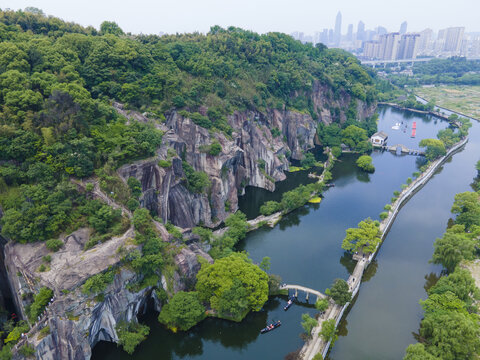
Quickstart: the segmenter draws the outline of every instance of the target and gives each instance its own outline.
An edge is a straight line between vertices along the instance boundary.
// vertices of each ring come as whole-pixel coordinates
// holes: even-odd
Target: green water
[[[412,332],[417,330],[421,314],[417,300],[423,296],[424,276],[439,269],[428,264],[434,238],[443,233],[454,193],[465,190],[474,173],[474,155],[479,156],[478,144],[471,140],[465,151],[457,155],[402,209],[375,262],[368,268],[366,277],[355,305],[342,324],[341,337],[331,354],[332,359],[370,359],[401,358],[406,345],[413,341]],[[365,217],[376,218],[393,194],[422,163],[422,158],[411,156],[397,156],[388,152],[374,152],[372,156],[376,170],[374,174],[366,174],[358,170],[354,164],[356,155],[343,155],[332,171],[335,187],[326,190],[322,203],[308,205],[289,214],[273,229],[263,228],[250,234],[238,246],[238,250],[247,250],[254,262],[259,262],[265,256],[270,256],[272,265],[270,272],[281,275],[285,283],[294,283],[314,288],[323,292],[336,278],[347,278],[355,264],[340,248],[346,228],[354,226]],[[131,357],[112,344],[101,342],[93,349],[93,359],[281,359],[302,346],[300,321],[302,313],[314,313],[314,308],[306,305],[295,305],[284,313],[285,298],[274,298],[267,303],[261,312],[249,314],[240,324],[216,319],[208,319],[186,333],[172,334],[156,322],[155,314],[151,313],[143,320],[151,326],[150,336]],[[414,115],[388,108],[380,108],[379,129],[389,133],[389,144],[401,143],[415,149],[421,138],[434,137],[439,129],[445,128],[448,124],[427,116]],[[410,138],[410,131],[393,131],[390,126],[402,121],[411,128],[412,121],[417,121],[417,139]],[[273,319],[281,319],[282,327],[261,336],[258,331]],[[259,189],[248,189],[247,196],[254,200]],[[289,176],[287,189],[301,181]],[[472,138],[479,133],[476,124],[472,130]],[[281,196],[281,190],[274,196]]]

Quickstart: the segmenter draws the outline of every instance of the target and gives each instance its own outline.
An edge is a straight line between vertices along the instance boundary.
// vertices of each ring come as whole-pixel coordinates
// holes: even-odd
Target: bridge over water
[[[316,300],[327,298],[327,296],[320,292],[316,290],[306,287],[299,285],[285,284],[281,286],[280,285],[280,290],[286,290],[284,289],[290,290],[294,290],[295,292],[295,297],[299,296],[298,295],[298,291],[302,291],[302,292],[306,293],[306,298],[307,302],[309,299],[309,294],[317,296]]]

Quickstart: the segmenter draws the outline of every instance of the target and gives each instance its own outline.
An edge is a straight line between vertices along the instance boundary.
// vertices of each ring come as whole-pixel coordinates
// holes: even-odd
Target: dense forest
[[[476,60],[468,60],[462,57],[454,57],[446,59],[433,59],[427,62],[416,62],[412,68],[413,76],[407,76],[399,74],[390,74],[394,70],[391,65],[384,70],[389,73],[388,77],[394,84],[402,87],[405,85],[414,86],[440,84],[451,85],[480,85],[480,61]],[[404,69],[406,65],[402,65],[402,70]]]
[[[111,101],[120,101],[128,108],[146,111],[157,121],[163,121],[165,114],[173,109],[182,110],[201,126],[229,134],[232,130],[226,120],[226,115],[237,109],[246,109],[289,108],[314,114],[308,95],[314,81],[330,86],[338,97],[347,92],[368,103],[374,100],[375,92],[371,79],[354,58],[341,51],[304,45],[284,34],[276,33],[261,35],[236,28],[212,27],[208,34],[183,34],[163,37],[125,34],[115,23],[103,22],[99,30],[65,22],[53,17],[47,17],[38,9],[28,11],[5,11],[0,13],[0,187],[2,191],[0,202],[5,212],[3,222],[5,234],[15,240],[24,241],[47,240],[69,226],[80,212],[87,217],[92,215],[75,193],[64,183],[69,177],[86,178],[96,173],[105,177],[123,163],[154,155],[163,135],[153,124],[129,123],[111,108]],[[200,106],[208,108],[207,117],[198,113]]]
[[[81,227],[93,229],[85,250],[124,232],[133,225],[137,250],[125,254],[120,263],[138,273],[138,281],[127,285],[133,291],[158,284],[161,274],[172,275],[175,270],[174,257],[182,240],[182,233],[171,224],[164,224],[174,243],[163,242],[149,211],[138,208],[142,187],[137,178],[130,178],[125,185],[115,173],[119,166],[155,155],[164,135],[159,126],[173,110],[213,133],[221,132],[230,137],[233,131],[226,118],[235,111],[251,110],[265,112],[272,109],[297,111],[318,119],[311,97],[312,89],[318,85],[328,89],[327,95],[337,100],[347,96],[373,105],[376,98],[376,89],[371,77],[354,57],[343,51],[301,43],[282,33],[258,34],[233,27],[226,29],[214,25],[207,34],[194,33],[163,36],[126,34],[114,22],[104,22],[99,29],[84,27],[45,15],[41,10],[30,8],[23,11],[0,11],[0,198],[2,234],[15,242],[26,243],[44,241],[51,254],[63,247],[63,241],[58,237]],[[158,319],[172,329],[187,329],[204,318],[206,307],[218,316],[239,321],[251,310],[259,310],[279,281],[269,276],[245,256],[234,252],[234,244],[245,236],[247,227],[245,215],[238,213],[226,218],[227,232],[213,243],[210,253],[217,260],[213,265],[203,264],[195,291],[176,293]],[[80,288],[83,293],[102,302],[106,287],[113,282],[116,272],[113,268],[89,278]],[[119,342],[129,353],[148,333],[148,327],[132,323],[118,325]],[[183,158],[186,188],[193,193],[201,191],[210,181]],[[34,320],[43,311],[51,296],[50,289],[43,288],[32,300],[26,316]],[[101,190],[132,214],[130,218],[94,196],[94,184],[79,181],[93,177],[97,179]],[[29,325],[9,323],[4,329],[11,339],[2,352],[8,358],[10,349]],[[146,114],[149,120],[145,122],[125,119],[114,107],[118,101],[125,110],[135,110]],[[342,137],[349,138],[356,115],[352,100]],[[200,227],[193,230],[204,242],[211,242],[212,231]],[[375,128],[374,119],[359,128],[362,139]],[[50,271],[51,255],[46,255],[38,271]],[[222,150],[218,143],[213,143],[207,151],[214,157]],[[157,296],[162,301],[166,301],[167,293],[159,287]],[[251,295],[246,303],[238,303],[247,290]],[[217,273],[223,276],[218,282],[209,280]],[[161,160],[159,166],[171,166],[170,160]],[[182,315],[186,308],[190,311],[184,319]]]

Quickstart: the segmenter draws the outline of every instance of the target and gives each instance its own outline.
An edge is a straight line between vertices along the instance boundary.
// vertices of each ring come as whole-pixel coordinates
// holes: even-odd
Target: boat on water
[[[287,302],[287,303],[284,307],[284,311],[287,311],[293,304],[294,299],[295,301],[295,297],[293,296],[292,297],[291,296]]]
[[[416,129],[416,122],[414,121],[412,125],[412,129]]]
[[[411,137],[414,138],[416,137],[416,130],[414,127],[412,130]]]
[[[275,322],[260,330],[260,333],[263,334],[271,331],[281,326],[281,321],[279,320]]]
[[[401,129],[400,128],[401,124],[397,122],[393,127],[392,125],[392,129],[397,130]]]

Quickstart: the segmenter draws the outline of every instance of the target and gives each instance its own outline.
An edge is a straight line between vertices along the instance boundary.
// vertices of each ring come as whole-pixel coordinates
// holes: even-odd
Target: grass
[[[468,116],[480,119],[480,86],[445,86],[430,87],[419,87],[414,89],[414,93],[421,97],[425,98],[427,100],[434,100],[438,106],[453,110]]]

